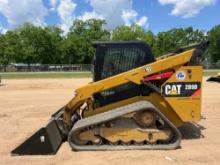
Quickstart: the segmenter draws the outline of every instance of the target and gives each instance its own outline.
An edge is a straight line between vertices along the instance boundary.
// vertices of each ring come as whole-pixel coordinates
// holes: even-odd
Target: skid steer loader
[[[99,42],[93,43],[96,51],[93,63],[93,82],[75,90],[75,96],[63,107],[52,116],[48,124],[39,130],[19,146],[10,153],[13,155],[40,155],[55,154],[63,142],[67,141],[72,149],[76,151],[95,150],[111,150],[146,149],[155,150],[159,149],[166,150],[175,149],[180,146],[181,138],[181,134],[178,128],[187,122],[191,122],[200,120],[201,112],[201,97],[202,77],[203,69],[200,65],[201,56],[209,44],[205,40],[199,44],[193,45],[179,49],[171,54],[155,59],[148,44],[138,41],[131,41],[129,42]]]

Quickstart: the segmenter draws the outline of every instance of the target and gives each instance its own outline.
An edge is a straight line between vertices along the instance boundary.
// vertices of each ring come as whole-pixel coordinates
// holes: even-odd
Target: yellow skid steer
[[[199,121],[201,117],[201,103],[202,81],[203,68],[200,64],[201,57],[209,44],[205,41],[197,44],[182,48],[168,55],[155,59],[151,52],[150,47],[145,43],[138,41],[130,41],[128,42],[99,42],[93,43],[96,51],[93,63],[93,82],[75,90],[75,95],[69,102],[52,116],[48,124],[39,130],[28,139],[12,151],[12,155],[40,155],[55,154],[63,142],[68,141],[71,149],[76,151],[95,150],[130,150],[134,149],[165,150],[175,149],[180,146],[181,138],[181,134],[178,128],[185,123],[190,122]]]

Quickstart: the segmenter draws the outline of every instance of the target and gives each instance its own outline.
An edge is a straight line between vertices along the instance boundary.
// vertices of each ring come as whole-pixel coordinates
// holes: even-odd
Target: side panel
[[[165,99],[181,119],[181,120],[185,122],[196,121],[200,120],[201,114],[201,105],[202,73],[203,75],[202,70],[203,72],[202,66],[184,66],[182,67],[181,67],[173,74],[171,78],[166,81],[162,86],[161,91],[162,89],[162,94]]]

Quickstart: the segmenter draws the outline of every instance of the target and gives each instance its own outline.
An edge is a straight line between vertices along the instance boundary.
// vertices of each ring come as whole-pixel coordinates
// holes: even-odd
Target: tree
[[[187,28],[175,28],[165,32],[159,32],[156,38],[156,41],[154,49],[156,55],[159,56],[166,53],[173,51],[183,46],[186,46],[190,44],[197,43],[203,40],[205,37],[203,32],[198,30],[193,30],[192,26]]]
[[[5,35],[1,35],[0,40],[0,63],[4,65],[7,65],[11,63],[16,61],[18,58],[21,52],[20,47],[20,43],[19,45],[18,39],[19,39],[17,31],[8,31]]]
[[[155,36],[152,31],[147,31],[143,37],[143,40],[150,45],[150,46],[152,49],[155,43]]]
[[[105,20],[95,19],[90,19],[85,21],[76,19],[73,23],[68,34],[64,36],[62,35],[62,31],[59,27],[53,26],[40,27],[27,23],[15,29],[9,31],[5,34],[0,34],[0,64],[6,65],[12,63],[25,63],[29,64],[34,63],[50,64],[55,63],[90,63],[95,51],[92,46],[92,41],[107,40],[127,41],[130,40],[141,40],[148,43],[152,49],[154,55],[159,56],[175,50],[183,46],[199,42],[208,38],[210,42],[209,52],[205,55],[214,62],[217,62],[220,58],[220,25],[213,27],[206,35],[202,30],[193,29],[192,27],[182,28],[174,28],[167,31],[161,32],[155,35],[152,31],[146,31],[141,27],[135,24],[128,26],[120,26],[110,31],[105,29],[104,27],[106,23]]]
[[[85,21],[77,19],[73,22],[73,25],[71,26],[69,34],[74,34],[81,37],[85,38],[88,41],[105,40],[109,40],[110,36],[110,32],[102,27],[106,24],[106,21],[101,19],[90,19]]]
[[[52,63],[56,64],[61,63],[61,43],[63,39],[61,35],[62,34],[62,30],[58,27],[54,26],[49,26],[44,29],[45,30],[45,34],[47,34],[44,36],[48,36],[48,44],[47,42],[48,46],[49,52],[48,52],[50,56],[46,56],[49,57],[51,58],[48,61],[46,58],[44,63]]]
[[[208,33],[208,38],[210,42],[209,50],[208,51],[210,56],[212,60],[212,62],[218,62],[216,61],[220,60],[220,25],[213,27]]]
[[[94,19],[90,19],[85,21],[76,19],[78,20],[74,20],[72,27],[71,25],[70,31],[65,38],[62,43],[62,50],[63,54],[62,56],[63,62],[74,63],[91,63],[92,58],[94,53],[94,50],[92,46],[92,42],[98,40],[108,40],[110,35],[109,31],[108,31],[102,27],[106,24],[104,20]]]
[[[88,54],[92,54],[92,52],[91,45],[87,45],[89,44],[82,38],[74,34],[72,34],[70,35],[62,41],[61,48],[63,54],[62,55],[62,63],[66,63],[70,64],[81,63],[87,62],[88,59],[87,58],[86,60]],[[89,60],[91,60],[91,58],[90,57]]]
[[[150,31],[145,32],[143,28],[138,25],[134,24],[130,25],[132,26],[123,26],[125,25],[115,28],[112,33],[112,40],[124,41],[135,40],[140,40],[146,42],[151,48],[153,52],[154,55],[157,51],[154,50],[157,49],[155,45],[156,41],[156,36],[152,33],[154,32]]]
[[[5,59],[5,55],[4,53],[5,45],[5,36],[1,34],[0,35],[0,64],[4,64],[5,62],[4,63]]]
[[[53,63],[59,63],[60,61],[59,57],[60,51],[59,46],[62,39],[61,34],[62,31],[57,27],[45,27],[47,28],[39,27],[35,26],[31,24],[24,24],[24,25],[18,28],[17,30],[19,34],[19,40],[21,47],[22,52],[21,57],[16,61],[21,62],[23,62],[28,64],[35,63],[40,63],[44,64]]]
[[[135,24],[130,25],[132,26],[124,26],[126,25],[120,26],[118,27],[113,30],[112,35],[112,40],[126,41],[133,40],[144,40],[145,34],[144,29],[139,26]]]
[[[147,43],[147,45],[148,43],[151,48],[153,54],[155,54],[156,53],[155,49],[157,48],[155,47],[156,41],[156,37],[153,33],[152,31],[147,31],[143,37],[143,41]]]
[[[19,33],[19,37],[22,51],[22,57],[21,55],[20,59],[18,62],[24,61],[22,62],[29,64],[34,63],[38,63],[42,60],[40,59],[45,53],[45,47],[43,46],[43,42],[47,42],[43,40],[46,39],[42,36],[44,35],[42,31],[43,30],[41,27],[37,27],[31,24],[29,24],[27,23],[17,29]]]

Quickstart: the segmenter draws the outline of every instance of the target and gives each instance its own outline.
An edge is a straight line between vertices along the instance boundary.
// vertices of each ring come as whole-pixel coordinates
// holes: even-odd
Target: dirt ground
[[[133,164],[138,165],[149,164],[153,165],[158,164],[219,164],[220,160],[220,84],[216,83],[204,83],[203,94],[202,114],[205,118],[198,123],[204,128],[200,131],[205,138],[190,137],[183,139],[181,144],[181,148],[179,149],[168,151],[137,151],[139,150],[130,151],[80,152],[73,152],[67,143],[63,144],[57,154],[53,156],[18,156],[14,157],[10,156],[10,151],[13,149],[36,131],[37,129],[46,124],[51,114],[61,107],[70,100],[73,95],[74,89],[84,84],[88,83],[91,80],[86,78],[84,79],[52,79],[8,80],[2,82],[6,85],[0,86],[0,165],[29,164],[44,164],[55,165],[66,164],[83,165],[94,164],[98,165],[111,164],[119,165],[126,164]]]

